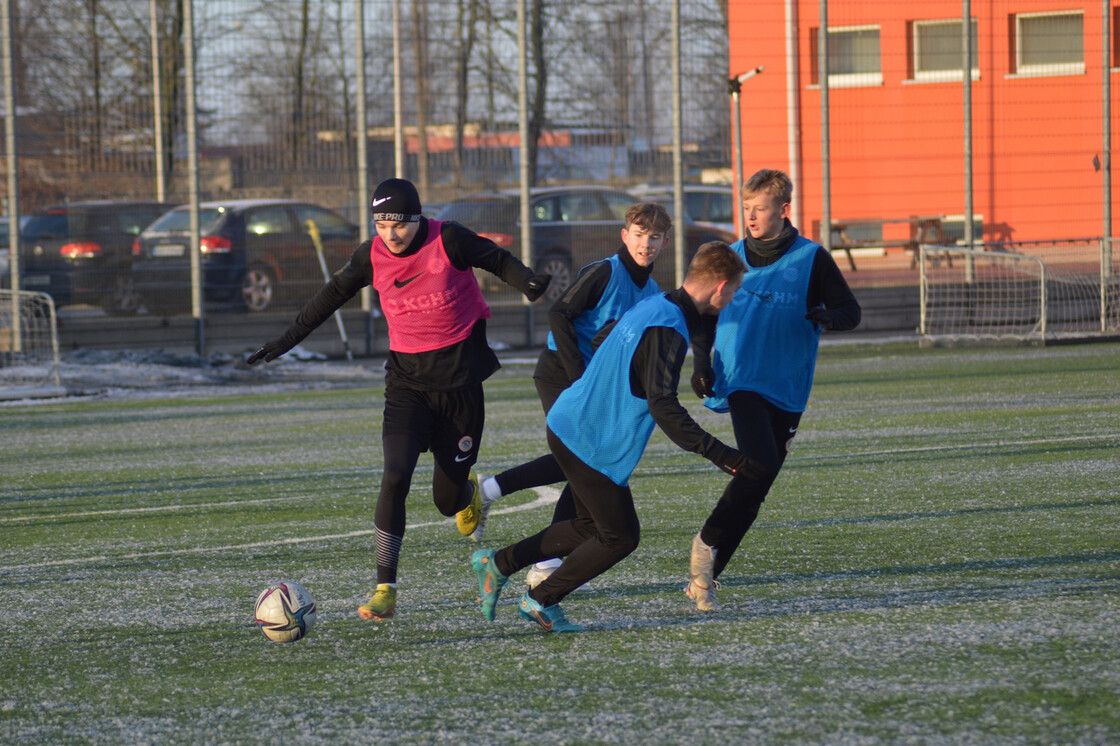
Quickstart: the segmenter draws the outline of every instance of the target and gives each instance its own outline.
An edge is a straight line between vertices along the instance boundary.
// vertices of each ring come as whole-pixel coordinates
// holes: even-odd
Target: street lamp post
[[[735,146],[733,170],[734,186],[734,197],[738,218],[737,226],[741,234],[745,230],[745,216],[743,210],[742,198],[743,168],[741,122],[740,95],[742,83],[763,72],[765,66],[761,65],[749,71],[729,79],[728,84],[732,102],[732,108]]]

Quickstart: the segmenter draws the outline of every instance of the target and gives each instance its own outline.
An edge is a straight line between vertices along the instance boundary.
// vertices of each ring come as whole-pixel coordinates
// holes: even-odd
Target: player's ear
[[[714,287],[712,295],[712,299],[722,296],[729,282],[729,280],[725,278],[717,281]]]

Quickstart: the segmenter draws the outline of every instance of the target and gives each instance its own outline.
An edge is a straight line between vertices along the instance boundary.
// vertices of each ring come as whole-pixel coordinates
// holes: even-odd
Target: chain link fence
[[[430,217],[453,199],[516,189],[520,183],[518,3],[513,0],[148,0],[12,0],[10,22],[11,73],[4,81],[16,114],[7,163],[16,167],[18,197],[5,205],[31,217],[14,269],[22,287],[50,292],[62,308],[143,317],[194,314],[189,293],[171,289],[191,280],[190,212],[171,213],[141,240],[140,232],[153,223],[119,215],[122,201],[161,214],[192,199],[192,144],[196,149],[203,316],[231,311],[286,312],[281,324],[323,278],[315,252],[322,251],[332,272],[368,232],[367,194],[378,181],[399,174],[416,182]],[[678,34],[682,72],[683,169],[686,179],[728,182],[729,155],[726,4],[715,0],[684,0],[673,19],[664,3],[524,0],[529,172],[533,187],[591,185],[621,190],[650,182],[671,183],[674,148],[672,65],[673,34]],[[600,211],[595,229],[572,240],[599,240],[595,252],[610,253],[617,247],[617,211]],[[483,232],[499,215],[488,211],[472,228]],[[508,230],[510,251],[520,253],[518,230]],[[292,202],[320,206],[329,212],[313,212]],[[568,253],[569,274],[580,267]],[[510,300],[495,288],[494,302]]]
[[[734,181],[761,168],[783,168],[795,179],[793,222],[833,249],[854,284],[904,252],[895,281],[916,284],[920,244],[991,246],[1101,237],[1104,281],[1118,270],[1111,234],[1111,108],[1117,97],[1117,0],[966,2],[969,24],[955,0],[932,0],[919,6],[872,0],[749,2],[745,0],[568,0],[11,0],[6,14],[4,95],[8,214],[36,215],[11,263],[23,289],[50,291],[62,314],[127,315],[172,329],[202,347],[209,316],[234,312],[273,315],[278,329],[321,278],[320,249],[332,271],[369,231],[367,201],[372,185],[398,174],[417,183],[428,215],[453,217],[562,278],[617,248],[618,202],[648,197],[673,205],[677,165],[687,188],[681,256],[707,238],[734,238]],[[142,225],[85,200],[128,201],[160,211],[191,202],[193,182],[202,203],[197,246],[183,212],[139,242]],[[522,252],[518,214],[522,164],[532,187],[532,247]],[[491,304],[516,304],[516,295],[486,283]],[[202,284],[201,307],[168,289]],[[668,257],[658,263],[662,285],[678,278]],[[373,313],[375,298],[349,303],[347,313]],[[519,16],[524,18],[525,80],[520,79]],[[313,213],[274,200],[290,200],[330,211]],[[527,342],[542,324],[529,313]],[[194,315],[194,326],[161,320]]]

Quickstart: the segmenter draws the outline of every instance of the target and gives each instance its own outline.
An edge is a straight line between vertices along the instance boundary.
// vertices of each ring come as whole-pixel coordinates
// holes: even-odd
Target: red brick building
[[[972,124],[973,207],[986,240],[1017,241],[1102,235],[1104,191],[1102,175],[1103,103],[1102,3],[1085,0],[980,0],[970,3],[973,29]],[[960,2],[946,0],[900,3],[889,0],[834,0],[828,3],[831,216],[834,222],[850,218],[900,219],[928,213],[962,217],[966,206],[964,97]],[[729,0],[731,76],[764,65],[764,71],[741,84],[744,174],[766,167],[783,168],[795,176],[795,223],[809,234],[822,215],[821,96],[817,72],[817,31],[820,25],[820,2]],[[1120,57],[1115,30],[1120,23],[1120,2],[1110,0],[1112,30],[1107,69],[1111,84],[1112,143],[1120,136]],[[1113,227],[1120,212],[1120,189],[1112,188]],[[885,224],[883,238],[895,237],[908,226]]]

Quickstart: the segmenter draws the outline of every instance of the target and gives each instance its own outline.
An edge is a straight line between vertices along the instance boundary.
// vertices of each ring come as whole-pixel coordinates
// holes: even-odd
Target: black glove
[[[714,382],[714,371],[710,365],[702,363],[696,363],[690,380],[693,391],[701,399],[715,395],[712,387]]]
[[[762,477],[762,468],[758,463],[750,459],[738,450],[724,445],[716,452],[711,460],[723,471],[735,477],[749,479],[756,479]]]
[[[270,362],[289,351],[293,345],[289,344],[282,338],[278,338],[267,342],[249,356],[246,360],[246,364],[251,365],[262,359],[266,362]]]
[[[822,307],[814,307],[806,314],[804,318],[811,321],[825,330],[832,330],[832,316],[829,311]]]
[[[526,283],[526,288],[523,294],[531,301],[535,301],[545,293],[552,279],[552,275],[541,275],[535,274],[530,277]]]

